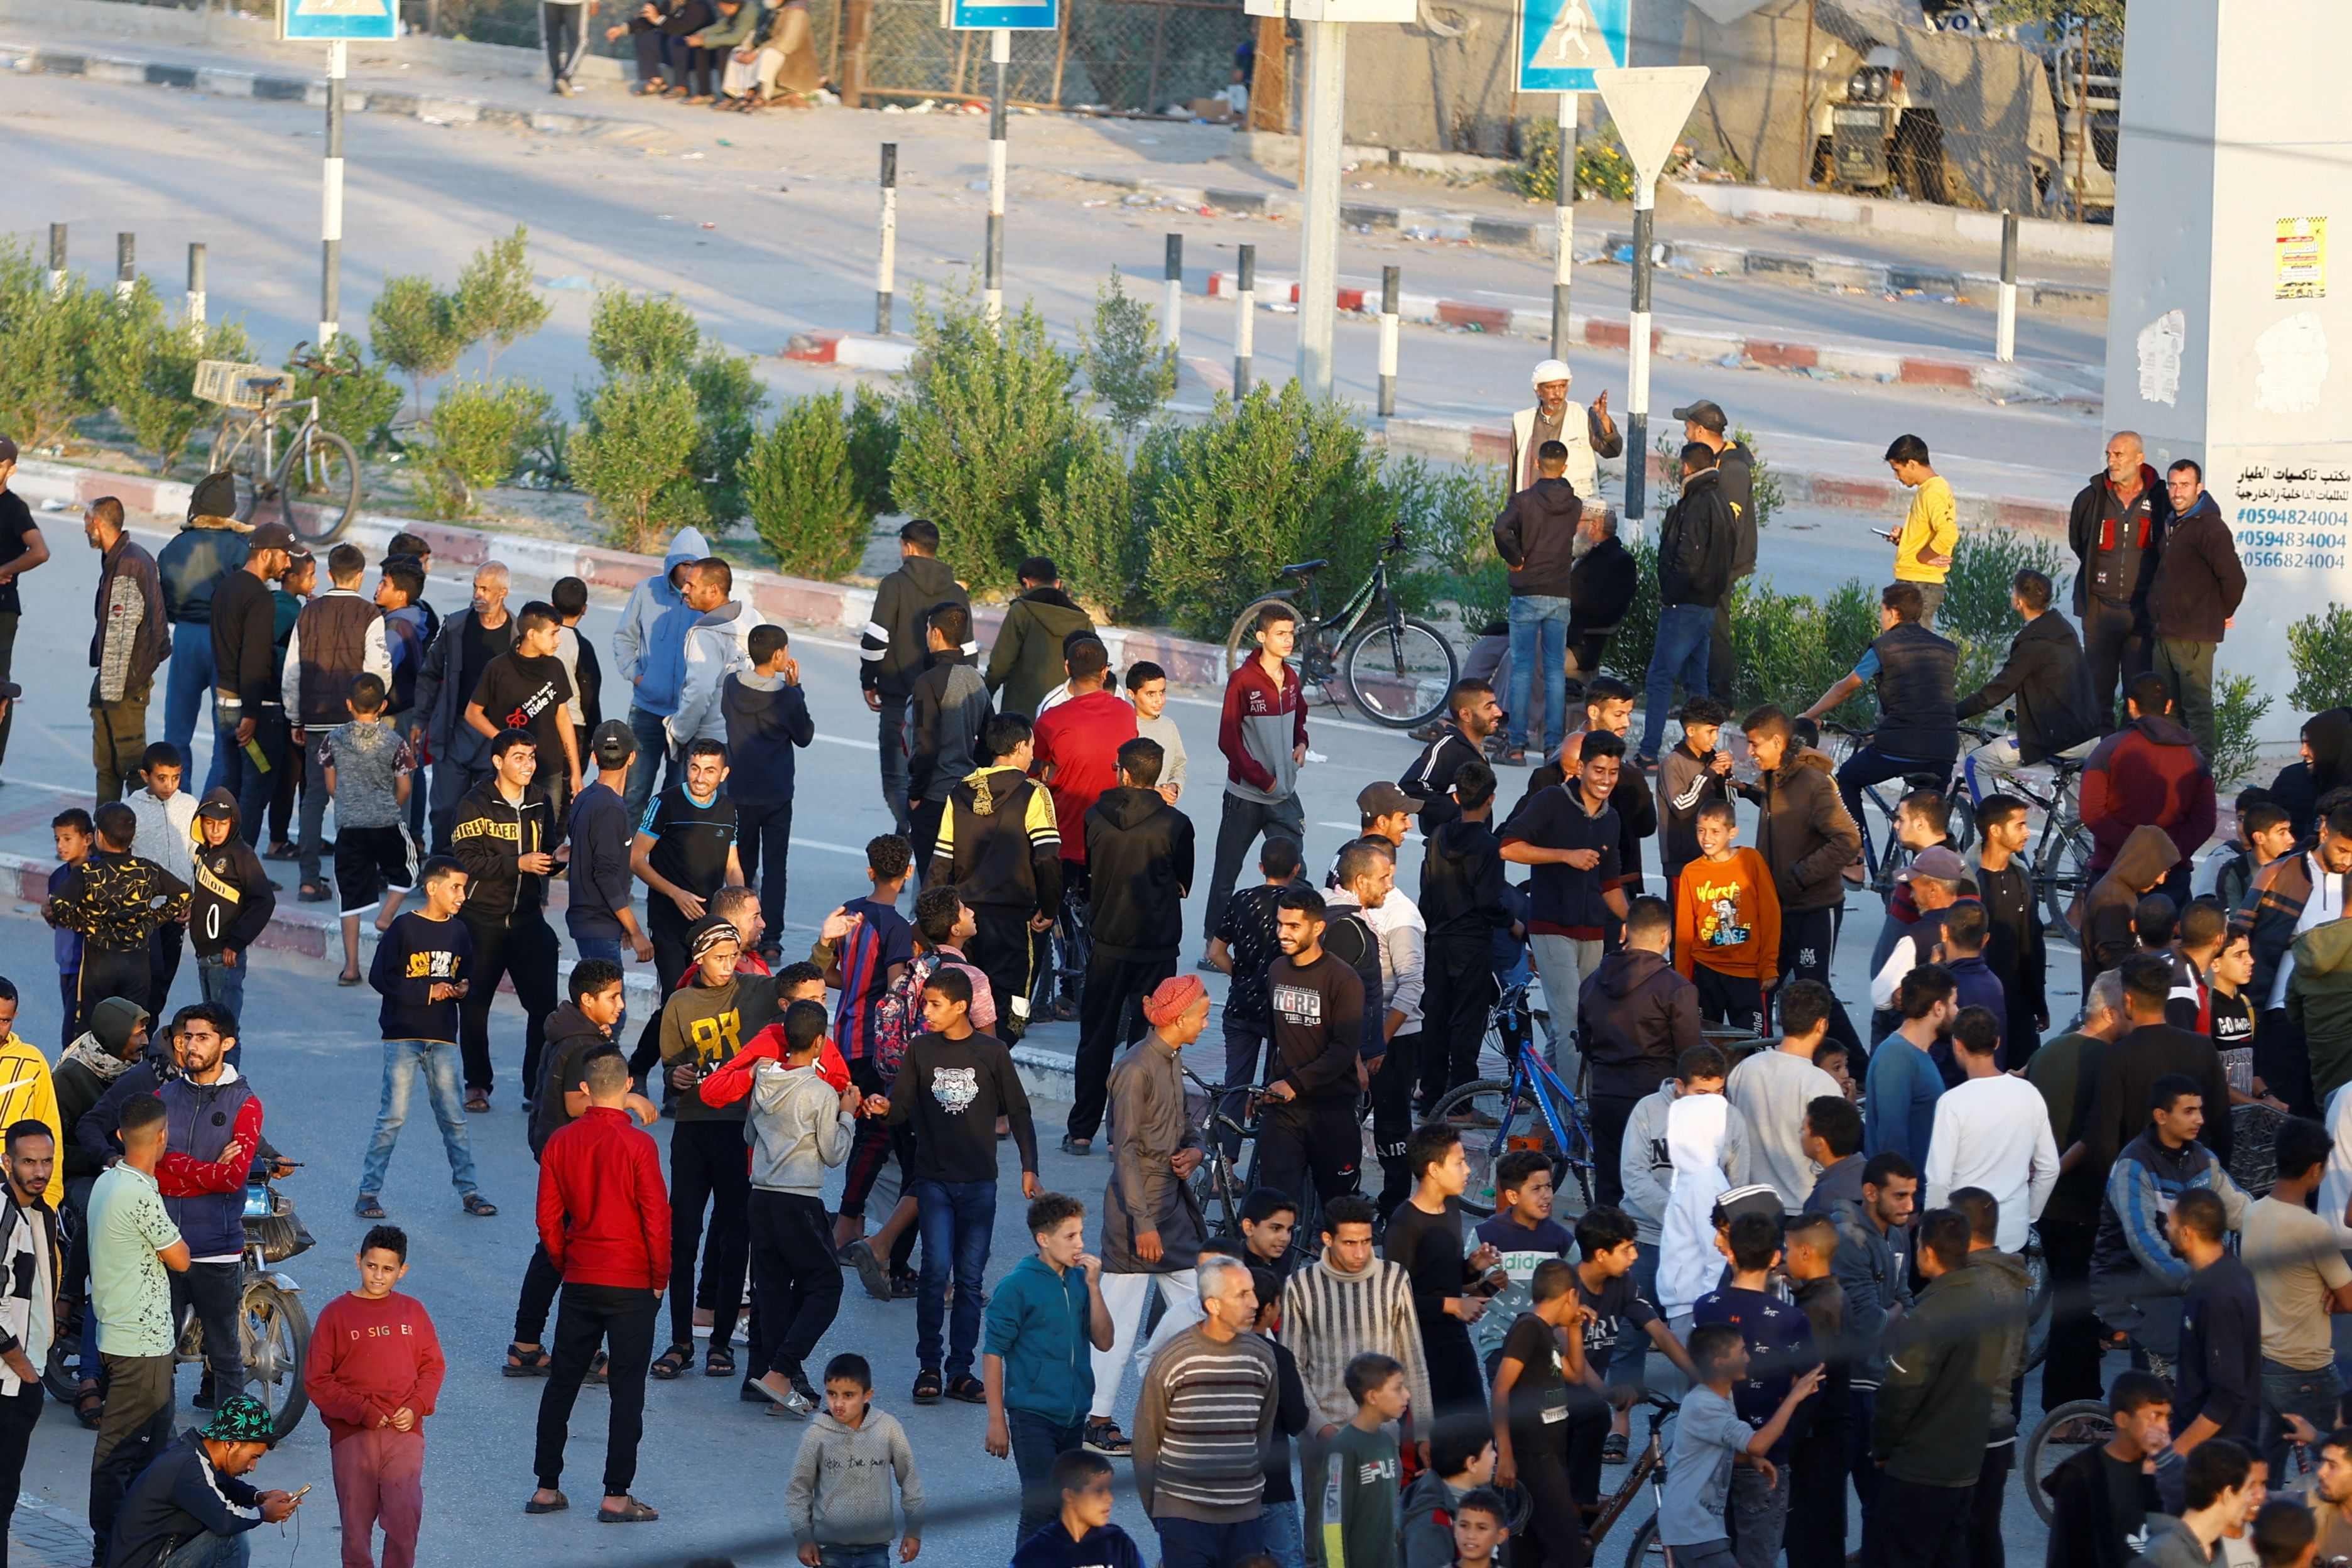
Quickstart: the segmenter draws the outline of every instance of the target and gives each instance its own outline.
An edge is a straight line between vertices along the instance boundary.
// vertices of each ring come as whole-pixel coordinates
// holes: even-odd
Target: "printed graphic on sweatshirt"
[[[509,729],[526,729],[536,716],[558,700],[552,681],[545,681],[536,689],[523,696],[507,714],[502,721],[503,727]]]
[[[943,1068],[936,1068],[930,1078],[931,1091],[941,1109],[950,1114],[961,1114],[979,1098],[978,1068],[969,1067]]]
[[[707,1070],[722,1064],[740,1051],[740,1010],[730,1009],[713,1016],[692,1020],[688,1026],[689,1037],[695,1050],[697,1066]]]
[[[1751,938],[1752,929],[1739,920],[1739,899],[1744,885],[1737,876],[1718,881],[1706,875],[1705,868],[1710,863],[1697,860],[1685,868],[1685,876],[1693,879],[1693,898],[1697,909],[1696,939],[1701,946],[1723,948],[1745,945]]]
[[[428,950],[411,952],[407,954],[404,979],[415,980],[455,981],[458,956],[451,950]]]
[[[1271,986],[1271,996],[1275,1010],[1284,1022],[1297,1026],[1319,1027],[1323,1021],[1323,995],[1316,989],[1294,984],[1276,984]]]

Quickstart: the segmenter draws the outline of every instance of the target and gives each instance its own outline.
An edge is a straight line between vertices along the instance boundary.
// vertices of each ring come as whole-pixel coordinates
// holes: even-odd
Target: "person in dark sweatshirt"
[[[978,744],[992,712],[987,689],[971,657],[962,651],[971,639],[971,614],[966,606],[950,602],[934,606],[926,623],[925,635],[932,664],[913,682],[909,781],[915,865],[927,868],[953,787],[976,765]]]
[[[114,1518],[106,1568],[169,1568],[179,1563],[244,1561],[250,1547],[246,1534],[265,1523],[283,1523],[300,1505],[299,1498],[282,1490],[257,1491],[244,1479],[276,1443],[273,1418],[260,1401],[239,1394],[226,1399],[203,1428],[188,1431],[131,1482]],[[191,1547],[209,1547],[209,1554],[190,1553]]]
[[[427,860],[418,875],[423,907],[401,913],[379,939],[368,982],[383,999],[379,1017],[384,1046],[383,1089],[376,1124],[363,1163],[354,1214],[364,1220],[383,1220],[386,1215],[378,1197],[419,1076],[423,1077],[465,1213],[482,1217],[494,1216],[498,1211],[479,1192],[460,1095],[459,1003],[469,994],[474,939],[457,912],[467,893],[467,869],[453,858],[438,857]]]
[[[1684,447],[1681,458],[1682,489],[1662,527],[1658,558],[1660,605],[1658,632],[1647,674],[1645,716],[1636,764],[1646,773],[1658,756],[1666,709],[1677,680],[1692,697],[1712,693],[1708,669],[1715,620],[1729,591],[1738,527],[1721,487],[1714,450],[1696,441]]]
[[[2211,1038],[2166,1023],[2166,1005],[2173,985],[2171,961],[2163,953],[2142,953],[2127,959],[2121,967],[2124,1007],[2129,1028],[2102,1055],[2090,1111],[2083,1128],[2082,1149],[2093,1170],[2109,1170],[2123,1146],[2147,1130],[2153,1086],[2168,1075],[2182,1075],[2199,1087],[2205,1105],[2221,1110],[2206,1112],[2198,1140],[2225,1168],[2234,1148],[2227,1082]]]
[[[771,624],[754,626],[747,638],[749,665],[724,677],[719,696],[732,773],[729,792],[736,806],[736,848],[745,883],[759,887],[761,910],[769,936],[761,947],[772,969],[781,954],[780,934],[783,928],[797,752],[812,744],[815,731],[785,629]]]
[[[2175,1250],[2190,1268],[2182,1302],[2175,1400],[2171,1418],[2175,1450],[2186,1455],[2213,1437],[2229,1438],[2258,1452],[2258,1418],[2263,1407],[2263,1314],[2252,1274],[2227,1245],[2232,1221],[2221,1195],[2207,1188],[2194,1188],[2179,1194],[2167,1228]]]
[[[1158,742],[1138,736],[1118,749],[1118,787],[1105,793],[1086,814],[1083,827],[1090,867],[1088,920],[1091,946],[1080,1002],[1076,1086],[1064,1151],[1087,1152],[1103,1119],[1107,1082],[1114,1056],[1144,1035],[1143,1001],[1155,987],[1176,973],[1182,923],[1181,903],[1195,877],[1194,829],[1190,818],[1162,799],[1156,788],[1166,754]]]
[[[197,961],[202,999],[221,1005],[241,1016],[245,980],[249,967],[249,950],[266,930],[275,911],[277,888],[242,831],[239,808],[230,790],[216,786],[200,803],[194,826],[198,838],[193,848],[189,932]]]
[[[461,1040],[468,1113],[488,1112],[494,1075],[488,1039],[488,1013],[501,976],[511,979],[526,1015],[522,1079],[527,1094],[536,1084],[545,1017],[554,1005],[559,942],[542,915],[546,886],[561,831],[547,794],[531,781],[537,770],[536,748],[528,731],[509,730],[490,744],[491,775],[461,798],[452,829],[452,848],[472,884],[461,913],[474,941],[474,982],[460,1007]]]
[[[1001,713],[987,722],[972,771],[955,784],[941,819],[925,880],[953,882],[972,911],[978,930],[967,948],[971,962],[985,973],[999,1005],[999,1026],[1007,1040],[1016,1040],[1026,1025],[1035,956],[1032,920],[1055,920],[1061,910],[1063,881],[1061,835],[1049,789],[1026,773],[1034,759],[1032,725],[1018,715]]]
[[[2095,880],[2084,903],[2081,951],[2082,982],[2086,987],[2099,974],[2120,964],[2138,949],[2134,920],[2140,900],[2166,884],[2183,858],[2168,834],[2152,824],[2133,829],[2104,874]]]
[[[1566,735],[1565,653],[1569,612],[1569,581],[1583,504],[1565,475],[1569,450],[1563,442],[1546,441],[1537,450],[1538,477],[1533,484],[1513,495],[1493,527],[1494,546],[1507,570],[1512,673],[1506,705],[1509,715],[1506,763],[1523,765],[1531,728],[1528,718],[1536,701],[1543,701],[1543,722],[1532,727],[1537,751],[1557,745]]]
[[[900,566],[884,577],[877,589],[871,617],[860,641],[860,685],[868,708],[879,714],[879,754],[883,792],[899,834],[911,830],[906,725],[913,682],[927,666],[927,626],[930,610],[942,601],[969,605],[969,597],[946,563],[936,559],[940,535],[935,523],[916,518],[900,528]]]
[[[2213,835],[2218,821],[2216,795],[2208,756],[2198,746],[2191,731],[2178,721],[2163,678],[2151,673],[2134,678],[2126,688],[2127,723],[2103,741],[2087,760],[2080,783],[2079,816],[2095,843],[2090,868],[2095,874],[2108,869],[2135,827],[2149,824],[2163,828],[2180,852],[2179,863],[2167,878],[2164,889],[2179,905],[2189,901],[2192,858]]]
[[[118,801],[100,805],[92,815],[97,837],[94,851],[70,871],[40,909],[49,925],[74,931],[82,939],[77,1008],[81,1026],[87,1028],[92,1006],[104,997],[117,994],[146,1005],[151,980],[150,942],[158,925],[187,918],[190,889],[160,866],[131,852],[138,822],[131,807]]]
[[[1034,556],[1022,561],[1015,571],[1023,591],[1010,603],[991,651],[985,678],[987,689],[998,698],[1003,710],[1034,720],[1044,698],[1064,680],[1063,648],[1071,633],[1093,633],[1091,616],[1061,587],[1057,566],[1050,558]]]
[[[1453,818],[1433,831],[1423,860],[1418,903],[1426,929],[1423,1007],[1424,1040],[1445,1044],[1423,1052],[1418,1097],[1424,1113],[1451,1089],[1477,1076],[1476,1051],[1485,1033],[1485,1015],[1496,994],[1491,961],[1495,935],[1514,926],[1505,901],[1507,880],[1492,821],[1496,777],[1489,764],[1473,757],[1454,770],[1452,791]]]
[[[265,523],[247,536],[247,561],[215,584],[211,604],[211,642],[215,672],[215,753],[219,782],[236,798],[247,843],[257,840],[264,816],[286,763],[289,737],[275,661],[277,606],[269,586],[286,574],[296,541],[284,524]],[[244,749],[249,742],[259,749],[258,762]]]
[[[164,615],[172,628],[163,739],[188,759],[200,720],[208,731],[214,679],[210,622],[212,596],[218,583],[243,563],[248,552],[244,535],[234,524],[236,504],[234,476],[226,472],[208,475],[194,486],[184,528],[155,554]],[[224,760],[215,756],[206,787],[217,783]]]
[[[567,833],[572,850],[567,875],[569,896],[564,920],[580,958],[622,963],[624,944],[639,963],[651,962],[653,944],[637,921],[633,907],[634,878],[630,863],[635,826],[626,811],[625,794],[636,752],[635,736],[625,721],[611,720],[595,727],[587,751],[597,770],[572,802]]]
[[[1979,1273],[1968,1268],[1969,1222],[1957,1211],[1943,1209],[1923,1215],[1918,1226],[1916,1266],[1927,1284],[1894,1336],[1869,1432],[1869,1458],[1882,1468],[1875,1515],[1865,1526],[1865,1562],[1957,1562],[1967,1555],[1969,1508],[1992,1422],[1992,1384],[1998,1373],[2001,1336],[1979,1331],[1993,1311]],[[1908,1544],[1901,1554],[1882,1552],[1876,1531],[1900,1531]]]
[[[1676,970],[1665,955],[1672,941],[1673,916],[1664,900],[1645,896],[1630,906],[1625,924],[1625,947],[1604,959],[1581,984],[1579,1005],[1581,1035],[1591,1069],[1591,1104],[1599,1201],[1613,1206],[1622,1197],[1621,1158],[1625,1128],[1636,1105],[1675,1070],[1683,1053],[1704,1041],[1697,988]]]

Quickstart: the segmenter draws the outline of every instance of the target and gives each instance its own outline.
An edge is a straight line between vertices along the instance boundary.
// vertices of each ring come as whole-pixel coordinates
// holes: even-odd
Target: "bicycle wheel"
[[[361,479],[358,457],[350,443],[337,433],[313,426],[299,436],[282,460],[277,475],[276,500],[280,520],[306,544],[322,546],[339,538],[357,514]]]
[[[2112,1415],[2103,1399],[2070,1402],[2046,1413],[2032,1432],[2024,1453],[2024,1489],[2044,1527],[2053,1522],[2053,1504],[2041,1483],[2051,1471],[2086,1447],[2105,1444],[2116,1435]],[[2058,1440],[2057,1432],[2074,1423],[2073,1435],[2066,1440]]]
[[[80,1367],[81,1314],[86,1309],[78,1303],[69,1303],[53,1330],[53,1337],[42,1370],[42,1384],[52,1399],[70,1407],[76,1404],[79,1394]],[[98,1369],[93,1365],[89,1373],[95,1381]]]
[[[1627,1568],[1667,1568],[1667,1551],[1659,1540],[1656,1521],[1654,1518],[1645,1521],[1634,1536],[1623,1561]]]
[[[1446,697],[1459,672],[1454,647],[1436,627],[1416,618],[1402,617],[1394,621],[1370,621],[1358,630],[1341,650],[1340,671],[1354,706],[1375,724],[1404,730],[1432,720],[1444,710]]]
[[[298,1426],[309,1404],[302,1379],[311,1324],[299,1295],[282,1289],[267,1274],[248,1274],[242,1293],[239,1331],[248,1391],[271,1412],[275,1435],[281,1440]]]
[[[258,492],[253,481],[247,448],[254,436],[254,425],[249,419],[226,418],[215,436],[207,459],[206,474],[230,472],[236,496],[233,516],[237,521],[252,521]]]
[[[1442,1097],[1424,1120],[1431,1122],[1452,1121],[1463,1130],[1462,1146],[1471,1166],[1471,1175],[1459,1202],[1464,1209],[1485,1218],[1494,1214],[1497,1200],[1494,1181],[1495,1165],[1518,1143],[1528,1115],[1516,1118],[1512,1137],[1507,1142],[1500,1135],[1512,1086],[1505,1079],[1481,1079],[1462,1085]],[[1525,1145],[1550,1147],[1549,1131],[1538,1115],[1534,1125],[1542,1143]]]
[[[2095,847],[2090,831],[2070,816],[2045,840],[2034,868],[2034,883],[2044,905],[2046,925],[2080,946],[2082,940],[2082,905],[2094,881],[2090,868]]]
[[[1296,614],[1299,612],[1288,597],[1279,595],[1268,595],[1252,602],[1234,621],[1225,640],[1222,674],[1227,679],[1258,650],[1255,639],[1258,615],[1268,605],[1279,605]]]

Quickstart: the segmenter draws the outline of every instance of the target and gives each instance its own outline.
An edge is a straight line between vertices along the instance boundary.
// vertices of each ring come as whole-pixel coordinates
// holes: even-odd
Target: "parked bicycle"
[[[1284,605],[1300,615],[1295,653],[1304,684],[1318,687],[1335,706],[1343,696],[1371,721],[1387,728],[1408,729],[1437,717],[1460,670],[1455,652],[1446,636],[1429,622],[1403,614],[1391,580],[1391,561],[1410,550],[1400,530],[1392,531],[1370,576],[1328,620],[1321,615],[1317,575],[1330,564],[1324,558],[1283,566],[1279,574],[1287,584],[1252,602],[1234,620],[1226,640],[1223,670],[1228,678],[1255,653],[1259,613],[1269,604]]]
[[[1033,968],[1029,1019],[1034,1023],[1074,1019],[1092,950],[1085,899],[1066,886],[1055,923],[1037,938],[1038,961]]]
[[[361,483],[359,458],[350,441],[321,424],[319,397],[288,398],[289,374],[257,364],[208,360],[199,362],[193,395],[226,409],[210,451],[207,472],[234,474],[239,521],[253,523],[279,521],[308,545],[324,546],[340,537],[358,512]],[[320,353],[306,354],[299,344],[290,363],[306,374],[325,379],[349,374]],[[278,423],[299,410],[300,420],[279,451]]]
[[[1465,1129],[1463,1146],[1472,1174],[1460,1201],[1465,1211],[1485,1217],[1494,1213],[1499,1198],[1495,1185],[1495,1170],[1505,1156],[1517,1150],[1538,1150],[1550,1159],[1556,1191],[1573,1178],[1584,1209],[1592,1205],[1593,1143],[1583,1102],[1537,1049],[1517,1049],[1509,1079],[1484,1079],[1461,1085],[1442,1097],[1428,1115],[1431,1121],[1450,1121]],[[1490,1011],[1489,1033],[1500,1028],[1503,1017],[1516,1015],[1517,1000],[1508,992]],[[1523,986],[1511,989],[1523,999]]]

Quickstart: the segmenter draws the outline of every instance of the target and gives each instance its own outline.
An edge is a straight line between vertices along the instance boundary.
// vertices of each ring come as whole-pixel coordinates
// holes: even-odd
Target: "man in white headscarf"
[[[1608,393],[1604,390],[1588,408],[1569,399],[1571,373],[1565,362],[1549,358],[1535,366],[1531,377],[1537,403],[1513,415],[1509,482],[1513,493],[1531,487],[1538,477],[1536,454],[1546,441],[1559,440],[1570,453],[1564,476],[1580,498],[1598,498],[1597,458],[1620,457],[1623,451],[1622,437],[1608,410]]]

